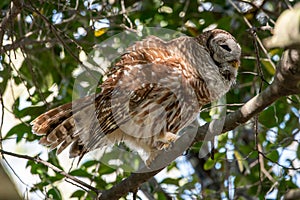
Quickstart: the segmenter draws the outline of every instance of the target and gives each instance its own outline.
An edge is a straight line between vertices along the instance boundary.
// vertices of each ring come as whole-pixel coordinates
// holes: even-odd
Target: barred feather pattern
[[[240,48],[238,44],[230,34],[222,30],[218,29],[206,32],[195,38],[189,37],[182,37],[169,41],[164,41],[159,38],[151,36],[128,48],[126,52],[111,70],[108,77],[101,86],[101,93],[86,97],[53,109],[41,115],[33,121],[33,132],[40,135],[44,135],[40,141],[43,145],[48,145],[53,149],[58,147],[57,153],[61,152],[71,144],[70,157],[81,156],[90,151],[117,143],[123,142],[130,148],[139,152],[145,162],[148,166],[156,156],[159,150],[168,148],[178,137],[177,133],[196,118],[201,107],[206,104],[218,98],[227,92],[235,81],[237,68],[233,63],[239,64]]]

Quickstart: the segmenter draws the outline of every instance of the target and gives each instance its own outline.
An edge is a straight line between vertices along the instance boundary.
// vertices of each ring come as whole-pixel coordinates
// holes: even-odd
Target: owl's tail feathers
[[[85,111],[90,111],[92,106],[94,106],[93,102],[95,98],[94,96],[89,96],[77,100],[73,102],[69,103],[63,105],[53,109],[41,115],[31,122],[32,126],[32,130],[35,134],[44,136],[40,139],[40,143],[44,145],[50,146],[51,150],[58,147],[57,154],[61,153],[62,151],[72,143],[70,150],[70,158],[78,156],[82,157],[86,152],[79,135],[84,134],[83,128],[79,127],[77,121],[79,117],[83,118],[78,113],[85,113]]]

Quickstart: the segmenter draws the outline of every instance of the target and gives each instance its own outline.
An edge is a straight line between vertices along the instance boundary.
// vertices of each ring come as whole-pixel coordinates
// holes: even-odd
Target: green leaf
[[[251,170],[248,162],[247,159],[243,158],[240,152],[236,150],[235,149],[234,154],[235,156],[238,164],[239,170],[241,173],[250,174],[250,170]]]
[[[49,155],[48,162],[52,163],[54,165],[62,170],[64,169],[60,166],[60,165],[59,161],[56,155],[56,152],[54,151],[50,151],[48,155]]]
[[[104,164],[101,164],[100,168],[99,169],[99,174],[103,175],[104,174],[109,174],[115,172],[115,169],[108,166]]]
[[[50,183],[54,183],[54,182],[62,180],[64,178],[66,178],[62,175],[57,173],[56,174],[55,176],[48,177],[48,180],[52,182]]]
[[[6,0],[2,0],[0,3],[0,8],[3,10],[8,8],[11,2],[12,1]]]
[[[265,127],[270,128],[274,127],[278,125],[276,122],[274,108],[275,107],[271,106],[270,107],[263,111],[259,116],[259,122],[263,124]]]
[[[33,162],[30,166],[31,167],[30,172],[33,174],[37,174],[42,175],[47,174],[48,170],[49,169],[45,166],[39,163],[37,163]]]
[[[88,161],[87,161],[81,165],[83,166],[81,167],[88,168],[97,164],[98,163],[100,163],[98,161],[94,160],[90,160]]]
[[[275,150],[271,152],[272,153],[267,154],[267,157],[273,161],[276,162],[278,161],[279,157],[278,151]]]
[[[155,199],[163,200],[167,200],[167,199],[166,195],[162,192],[157,192],[156,195],[157,193],[157,198]]]
[[[161,183],[170,184],[174,185],[178,185],[179,181],[179,179],[169,178],[164,179]]]
[[[169,171],[173,169],[175,167],[176,169],[176,162],[173,162],[169,164],[166,169],[168,170],[166,171]]]
[[[92,178],[92,175],[90,174],[86,171],[82,169],[76,169],[72,171],[71,170],[70,175],[82,177]]]
[[[51,188],[49,191],[48,189],[47,195],[52,199],[58,199],[56,200],[61,199],[62,199],[61,193],[60,192],[57,187],[55,187]]]
[[[216,159],[213,160],[210,158],[205,162],[204,167],[205,170],[209,170],[213,168],[215,166],[216,160]]]
[[[244,160],[242,156],[239,152],[235,150],[234,153],[235,156],[238,164],[239,170],[241,172],[245,171],[244,170],[243,161]]]
[[[275,70],[270,62],[265,60],[260,61],[262,62],[262,63],[269,73],[269,74],[274,75],[275,74]]]
[[[21,110],[16,110],[15,108],[14,112],[15,116],[19,118],[21,118],[29,115],[32,118],[30,119],[35,119],[37,117],[45,111],[46,107],[45,105],[41,106],[32,106],[25,108]]]
[[[3,66],[0,67],[0,68],[3,67],[3,70],[0,71],[0,75],[1,79],[0,84],[0,93],[3,94],[7,86],[7,83],[8,81],[11,77],[11,70],[9,66],[5,63],[0,61]]]
[[[300,145],[298,143],[297,153],[296,151],[297,155],[297,158],[300,159]]]
[[[78,200],[79,200],[84,197],[85,193],[85,192],[81,190],[78,190],[74,192],[70,197],[72,198],[76,198],[77,196]]]
[[[33,185],[35,186],[30,189],[31,192],[34,191],[38,190],[43,191],[44,187],[50,184],[47,182],[41,182]]]
[[[20,124],[19,124],[10,129],[6,135],[5,135],[4,139],[7,139],[13,136],[17,136],[16,139],[17,143],[21,141],[22,138],[24,138],[24,135],[30,133],[31,133],[31,127],[30,127],[27,125],[23,123],[22,123]]]
[[[214,156],[214,160],[219,161],[221,159],[225,158],[226,154],[225,152],[221,153],[215,153]]]

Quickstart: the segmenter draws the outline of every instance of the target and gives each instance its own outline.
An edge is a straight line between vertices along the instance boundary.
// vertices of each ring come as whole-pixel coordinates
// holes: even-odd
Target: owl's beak
[[[232,66],[233,67],[236,69],[238,69],[240,64],[240,61],[238,60],[234,60],[229,62]]]

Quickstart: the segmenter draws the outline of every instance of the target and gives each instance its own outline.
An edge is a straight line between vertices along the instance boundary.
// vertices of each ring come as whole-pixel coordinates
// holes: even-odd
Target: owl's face
[[[224,32],[220,32],[212,35],[207,44],[210,51],[210,53],[214,61],[219,68],[220,73],[224,76],[225,79],[231,81],[231,80],[236,78],[238,68],[240,64],[241,48],[239,44],[236,41],[230,34]]]

